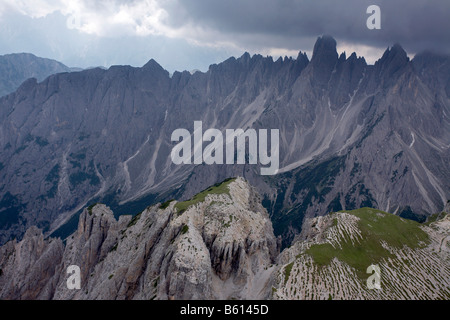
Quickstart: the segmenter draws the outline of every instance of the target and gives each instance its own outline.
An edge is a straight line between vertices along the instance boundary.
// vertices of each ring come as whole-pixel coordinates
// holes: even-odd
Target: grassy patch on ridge
[[[394,256],[381,245],[382,241],[386,242],[392,248],[400,249],[406,246],[414,249],[421,247],[428,242],[428,237],[427,233],[420,229],[420,224],[414,221],[401,218],[395,215],[378,210],[369,208],[362,208],[357,210],[347,211],[342,211],[359,217],[358,226],[361,231],[362,239],[360,243],[354,245],[347,239],[341,239],[342,248],[335,249],[329,243],[312,245],[306,252],[312,256],[315,262],[319,265],[328,265],[334,257],[346,263],[358,271],[358,275],[362,278],[367,277],[366,270],[369,265],[374,264],[385,258]]]
[[[236,180],[236,178],[229,178],[222,182],[208,188],[197,194],[192,198],[189,200],[181,202],[176,203],[174,207],[177,209],[180,214],[186,210],[189,207],[196,204],[204,201],[209,194],[228,194],[229,196],[229,190],[228,185],[232,182]]]

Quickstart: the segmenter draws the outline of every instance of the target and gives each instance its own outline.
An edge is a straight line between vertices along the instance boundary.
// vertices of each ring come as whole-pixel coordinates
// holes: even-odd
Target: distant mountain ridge
[[[13,92],[26,80],[30,78],[35,78],[40,82],[50,75],[62,72],[69,72],[82,70],[77,68],[70,68],[59,62],[58,61],[45,58],[38,57],[30,53],[16,53],[12,54],[0,55],[0,97]]]
[[[257,188],[271,217],[276,235],[281,235],[286,246],[300,233],[305,219],[333,211],[349,210],[367,206],[419,220],[441,210],[450,197],[450,57],[427,53],[418,54],[411,62],[399,44],[389,48],[374,65],[368,65],[362,57],[337,53],[335,40],[328,36],[318,37],[311,60],[301,51],[296,59],[243,55],[211,66],[207,72],[176,72],[171,76],[153,59],[141,68],[114,66],[106,70],[97,68],[74,73],[54,74],[40,83],[29,79],[15,92],[0,99],[0,244],[23,233],[33,224],[49,232],[54,231],[85,206],[95,202],[107,203],[115,212],[138,213],[151,203],[169,199],[186,200],[207,187],[230,177],[243,176]],[[260,176],[258,165],[174,165],[170,159],[172,131],[179,128],[191,129],[196,120],[202,120],[204,128],[231,129],[280,129],[280,173],[271,177]]]

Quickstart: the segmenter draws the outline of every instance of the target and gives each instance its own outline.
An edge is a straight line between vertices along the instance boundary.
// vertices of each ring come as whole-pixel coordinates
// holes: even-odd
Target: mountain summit
[[[332,37],[328,35],[324,35],[324,36],[318,38],[315,43],[313,51],[312,60],[321,60],[323,61],[330,60],[332,61],[337,59],[336,40]]]

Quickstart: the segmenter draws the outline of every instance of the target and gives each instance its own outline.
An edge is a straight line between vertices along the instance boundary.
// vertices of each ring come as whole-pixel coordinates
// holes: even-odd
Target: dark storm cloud
[[[332,35],[337,41],[339,51],[355,52],[371,64],[380,58],[383,51],[395,43],[400,43],[411,56],[426,49],[450,54],[450,0],[95,0],[54,0],[24,1],[0,0],[0,54],[16,52],[31,52],[42,56],[56,59],[72,66],[88,67],[94,65],[128,64],[140,66],[153,57],[170,70],[198,69],[206,70],[211,63],[217,63],[232,55],[237,56],[246,51],[277,56],[291,55],[296,56],[299,50],[310,53],[317,37],[323,34]],[[381,30],[367,30],[367,6],[374,4],[381,8]]]
[[[304,39],[314,38],[322,34],[329,34],[341,41],[356,44],[361,44],[384,48],[397,42],[410,52],[416,52],[426,49],[430,49],[450,53],[450,0],[367,0],[278,0],[180,0],[171,2],[165,7],[169,14],[166,23],[176,28],[182,28],[189,24],[208,30],[213,30],[238,42],[242,45],[257,47],[272,45],[282,46],[288,49],[297,49]],[[367,6],[377,4],[381,9],[381,30],[368,30],[365,22],[369,16],[366,12]]]

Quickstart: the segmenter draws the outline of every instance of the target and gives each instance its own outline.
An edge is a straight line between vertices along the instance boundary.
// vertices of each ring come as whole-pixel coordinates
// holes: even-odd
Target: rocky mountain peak
[[[338,54],[336,48],[336,41],[330,36],[325,35],[318,38],[315,44],[311,61],[309,65],[313,72],[313,77],[312,79],[313,83],[319,87],[325,87],[329,80],[332,72],[338,60]]]
[[[395,63],[401,65],[403,65],[409,62],[409,57],[408,57],[406,52],[400,44],[397,43],[389,49],[385,51],[388,52],[387,56],[387,60]]]
[[[311,61],[321,61],[330,59],[331,60],[336,60],[338,56],[336,46],[337,45],[336,40],[332,37],[328,35],[323,35],[322,37],[318,37],[314,46],[313,53]]]
[[[395,43],[391,48],[390,50],[390,54],[398,55],[396,54],[398,54],[404,57],[407,57],[407,53],[406,52],[403,48],[399,43]]]
[[[375,63],[375,67],[381,68],[381,72],[385,77],[389,77],[399,70],[403,67],[407,65],[409,61],[406,51],[398,43],[391,47],[392,48],[387,48],[382,57]]]
[[[239,58],[244,62],[248,62],[251,58],[250,54],[248,53],[250,52],[244,52],[244,54]]]
[[[300,51],[296,59],[296,62],[299,64],[306,66],[309,62],[309,60],[306,53]]]
[[[167,75],[169,74],[167,70],[166,70],[157,62],[153,59],[151,59],[141,68],[145,71],[150,71],[154,73],[162,74]]]

